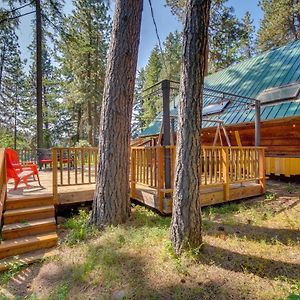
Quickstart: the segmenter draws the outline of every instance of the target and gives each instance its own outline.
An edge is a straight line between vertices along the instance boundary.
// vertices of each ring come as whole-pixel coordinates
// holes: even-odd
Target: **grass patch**
[[[68,295],[70,288],[70,284],[68,282],[64,282],[62,283],[61,283],[51,295],[50,294],[49,300],[66,300],[68,299]]]
[[[6,264],[8,268],[8,270],[4,272],[0,275],[0,282],[1,284],[5,284],[8,282],[17,274],[23,269],[25,265],[18,260],[19,256],[15,256],[13,260],[10,262]]]
[[[123,296],[119,299],[209,299],[258,299],[269,300],[273,299],[296,300],[299,293],[300,267],[297,255],[300,251],[300,246],[297,233],[299,229],[300,205],[285,197],[284,199],[271,197],[260,198],[243,202],[235,202],[203,209],[203,246],[186,252],[178,258],[173,251],[169,237],[170,217],[163,217],[152,211],[140,206],[133,206],[131,218],[126,224],[111,226],[100,232],[89,224],[89,212],[82,211],[64,224],[67,231],[66,242],[61,244],[60,253],[55,260],[45,261],[38,270],[39,277],[44,279],[41,283],[37,283],[30,293],[35,293],[38,299],[112,299]],[[280,192],[271,190],[270,194],[282,195],[287,192],[284,186]],[[48,273],[52,265],[52,273]],[[52,274],[48,284],[47,279]],[[49,283],[52,289],[49,293]]]
[[[70,245],[74,245],[80,242],[88,239],[93,237],[94,236],[98,233],[99,233],[97,229],[93,226],[89,224],[90,214],[88,211],[84,210],[80,210],[78,215],[74,216],[74,217],[67,220],[64,224],[65,229],[70,229],[70,230],[67,236],[66,242]]]
[[[295,184],[289,182],[286,187],[286,192],[290,194],[295,193],[297,190],[297,188]]]
[[[292,290],[287,299],[288,300],[300,300],[300,282],[296,283],[292,288]]]

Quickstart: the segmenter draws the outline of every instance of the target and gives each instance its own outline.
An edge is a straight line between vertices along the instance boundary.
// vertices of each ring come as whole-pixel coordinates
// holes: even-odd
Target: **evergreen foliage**
[[[99,119],[103,94],[106,60],[111,28],[111,21],[109,15],[109,0],[73,0],[73,10],[67,17],[63,13],[64,1],[54,0],[43,0],[42,5],[43,47],[43,126],[45,146],[50,147],[54,145],[73,145],[82,140],[86,140],[89,145],[96,145],[99,132]],[[255,30],[250,12],[246,13],[240,21],[227,0],[212,0],[208,56],[209,64],[208,73],[212,73],[245,59],[250,58],[258,52],[282,45],[300,37],[300,0],[261,0],[260,5],[264,14],[258,33],[258,42],[256,39]],[[19,19],[0,23],[0,102],[3,112],[0,117],[0,131],[1,145],[15,147],[36,146],[36,78],[35,19],[33,14],[32,28],[34,37],[29,47],[31,55],[27,62],[21,59],[18,37]],[[133,137],[154,119],[162,109],[162,101],[161,96],[142,97],[142,91],[165,79],[180,81],[180,76],[182,49],[182,34],[176,31],[170,33],[163,43],[163,54],[157,45],[153,48],[147,64],[137,75],[132,123],[132,131]],[[3,0],[6,9],[0,9],[0,18],[15,17],[22,13],[18,10],[8,15],[8,11],[28,2],[22,0]],[[179,19],[183,22],[185,0],[166,0],[166,4]],[[16,146],[14,140],[15,131],[17,136]],[[35,9],[33,1],[30,8]]]
[[[26,91],[25,80],[25,75],[23,69],[25,63],[21,60],[19,42],[16,30],[19,22],[15,21],[13,22],[4,22],[0,24],[0,101],[1,110],[0,121],[0,134],[1,146],[8,146],[15,147],[14,135],[20,132],[22,127],[21,126],[20,121],[23,117],[24,108],[22,105],[21,100],[25,95]],[[7,16],[6,10],[1,10],[0,15]]]
[[[103,95],[104,80],[105,74],[106,58],[111,27],[110,18],[108,14],[108,6],[102,1],[74,0],[74,9],[70,17],[65,20],[64,29],[64,33],[61,37],[60,48],[61,52],[60,59],[62,71],[65,81],[64,97],[68,102],[69,107],[72,107],[77,120],[77,127],[81,129],[77,132],[76,141],[83,138],[88,139],[90,144],[95,145],[98,134],[100,109]]]
[[[262,0],[260,3],[261,9],[263,10],[264,16],[262,21],[261,26],[258,32],[258,47],[260,51],[265,51],[270,49],[274,47],[278,47],[283,45],[300,37],[300,0]]]
[[[73,0],[74,9],[68,17],[63,14],[64,1],[52,0],[46,0],[41,3],[42,13],[42,25],[43,33],[42,37],[43,103],[43,121],[44,143],[45,147],[50,147],[56,145],[73,145],[80,140],[89,139],[91,145],[95,145],[99,126],[100,107],[102,98],[108,43],[111,28],[108,10],[108,1],[101,1]],[[21,60],[18,39],[18,31],[19,19],[0,23],[0,103],[4,110],[0,118],[0,130],[1,146],[14,147],[14,130],[17,134],[17,147],[36,147],[36,48],[35,19],[33,16],[32,25],[33,39],[29,45],[30,57],[28,63]],[[22,11],[16,10],[13,15],[8,15],[7,11],[27,3],[22,0],[15,1],[5,0],[7,10],[1,9],[0,18],[19,16]],[[34,2],[29,5],[34,7]]]
[[[182,37],[180,32],[176,31],[174,33],[170,32],[163,44],[163,49],[164,53],[162,55],[158,46],[156,45],[153,49],[151,53],[147,64],[144,71],[143,69],[144,82],[142,90],[146,90],[162,80],[167,79],[175,81],[179,81],[180,79],[181,62],[182,48]],[[156,116],[162,109],[162,98],[158,95],[152,95],[149,97],[144,97],[142,105],[142,114],[143,126],[147,126]]]
[[[252,28],[246,28],[246,23],[241,21],[236,17],[234,9],[232,6],[228,6],[228,0],[213,0],[210,15],[209,38],[209,43],[208,56],[209,64],[208,69],[209,73],[213,73],[221,69],[223,69],[234,63],[238,62],[245,58],[242,52],[247,34],[249,30],[253,33]],[[186,0],[166,0],[166,5],[170,7],[173,14],[177,16],[182,22],[184,18],[184,8]]]
[[[242,20],[242,22],[244,30],[244,35],[243,35],[241,40],[242,44],[241,55],[242,60],[250,58],[254,56],[256,52],[255,42],[255,28],[253,24],[253,20],[249,11],[247,11],[244,16]]]
[[[133,138],[137,137],[138,135],[141,131],[141,129],[145,127],[145,120],[143,119],[144,111],[144,105],[143,101],[144,101],[142,93],[144,88],[145,82],[145,69],[143,68],[138,72],[135,84],[135,90],[134,103],[132,116],[131,129],[131,133]]]

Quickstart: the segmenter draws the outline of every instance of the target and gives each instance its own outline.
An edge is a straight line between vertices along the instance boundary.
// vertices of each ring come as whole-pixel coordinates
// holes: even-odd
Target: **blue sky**
[[[138,69],[146,65],[148,58],[152,49],[157,42],[155,31],[151,16],[148,0],[144,0],[144,6],[142,24],[140,46],[139,52]],[[170,9],[164,6],[166,0],[152,0],[154,12],[161,40],[163,41],[169,33],[176,30],[176,29],[181,30],[182,26],[180,22],[178,22],[177,18],[171,14]],[[246,11],[250,11],[254,20],[256,28],[258,28],[262,13],[258,5],[258,0],[229,0],[228,4],[234,7],[237,15],[240,19],[244,15]],[[19,34],[22,56],[27,59],[29,54],[27,48],[32,39],[32,34],[30,25],[32,16],[26,16],[22,18]],[[65,12],[68,13],[72,10],[72,0],[66,0]],[[0,7],[4,7],[3,1],[0,0]],[[29,9],[24,9],[23,12],[31,11]]]

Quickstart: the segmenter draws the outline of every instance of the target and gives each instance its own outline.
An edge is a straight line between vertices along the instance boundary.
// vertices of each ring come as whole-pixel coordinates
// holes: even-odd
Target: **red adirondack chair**
[[[26,162],[25,164],[21,164],[19,161],[17,152],[14,150],[10,149],[6,149],[5,152],[6,157],[7,181],[12,178],[15,182],[15,186],[14,189],[16,189],[17,188],[19,183],[23,180],[23,181],[28,188],[28,177],[33,176],[35,181],[35,175],[37,176],[38,182],[41,187],[37,166],[32,162]]]

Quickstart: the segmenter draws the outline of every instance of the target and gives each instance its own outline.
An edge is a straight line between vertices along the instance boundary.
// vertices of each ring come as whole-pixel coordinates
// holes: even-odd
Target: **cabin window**
[[[203,116],[208,115],[209,115],[222,112],[229,103],[231,101],[227,100],[224,100],[224,101],[216,103],[210,104],[204,107],[202,112]]]
[[[261,103],[267,103],[286,100],[291,100],[295,99],[299,96],[300,90],[300,82],[299,82],[291,84],[282,86],[280,86],[267,89],[260,93],[257,99],[261,101]]]

